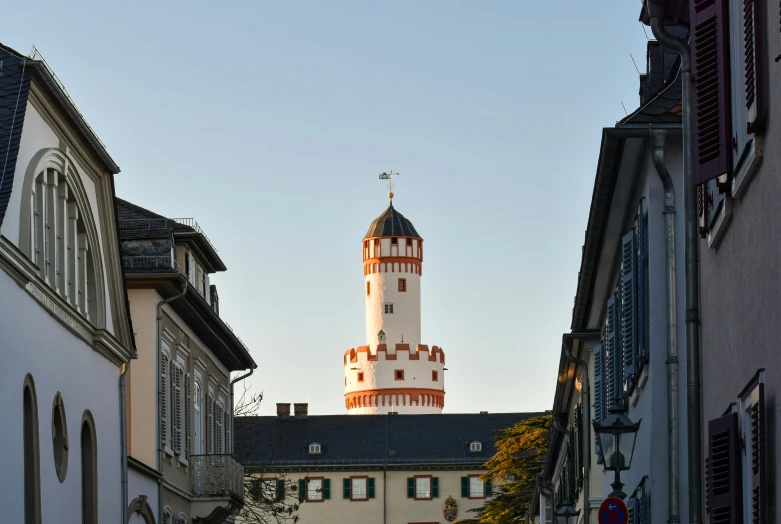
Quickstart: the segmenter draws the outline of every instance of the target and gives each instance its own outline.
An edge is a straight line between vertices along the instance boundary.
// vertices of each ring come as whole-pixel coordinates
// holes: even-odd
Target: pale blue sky
[[[638,21],[640,0],[460,1],[126,2],[120,7],[78,0],[67,2],[13,2],[3,7],[0,41],[26,54],[33,44],[39,48],[123,171],[117,177],[117,195],[168,216],[197,218],[229,268],[217,277],[222,315],[247,344],[259,366],[250,383],[266,395],[262,413],[272,414],[275,402],[310,402],[310,414],[344,413],[342,357],[346,349],[365,343],[361,240],[370,222],[387,207],[386,191],[376,175],[384,169],[398,171],[395,206],[412,221],[426,242],[422,298],[424,343],[443,346],[447,355],[446,412],[543,410],[551,408],[562,332],[568,331],[602,127],[609,126],[638,104],[638,78],[629,53],[643,66],[646,37]],[[452,247],[466,243],[473,253],[451,257]]]

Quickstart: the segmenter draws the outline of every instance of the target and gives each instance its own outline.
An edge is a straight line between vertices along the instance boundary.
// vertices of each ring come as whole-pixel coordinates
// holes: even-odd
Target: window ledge
[[[707,235],[707,239],[708,247],[712,249],[716,249],[726,232],[731,221],[732,216],[733,198],[726,196],[722,202],[717,216],[712,225],[709,229]]]
[[[744,152],[733,177],[731,190],[734,199],[745,189],[761,163],[763,151],[763,138],[760,136],[755,136]]]
[[[173,457],[174,454],[172,449],[166,444],[164,450],[166,455]]]

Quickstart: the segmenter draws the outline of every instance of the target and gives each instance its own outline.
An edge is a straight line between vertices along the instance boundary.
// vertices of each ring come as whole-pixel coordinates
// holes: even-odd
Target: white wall
[[[161,519],[158,518],[158,497],[157,480],[130,467],[128,473],[128,504],[141,495],[147,495],[147,502],[151,508],[157,523],[161,523]],[[134,513],[129,520],[129,524],[146,524],[144,520],[138,513]]]
[[[23,383],[27,373],[31,373],[35,382],[38,404],[42,517],[43,522],[81,524],[80,427],[84,410],[90,409],[96,425],[98,484],[98,522],[117,522],[120,517],[121,492],[120,469],[119,369],[74,335],[50,315],[23,289],[0,269],[0,296],[5,307],[0,318],[0,347],[5,358],[0,386],[0,420],[0,441],[5,446],[0,456],[0,504],[3,508],[3,522],[23,522],[23,470],[22,407]],[[60,391],[64,403],[70,447],[67,476],[61,484],[55,472],[51,433],[52,408],[55,394]]]
[[[388,267],[383,273],[380,266],[377,272],[366,275],[365,280],[370,286],[370,294],[366,296],[366,282],[363,291],[365,296],[366,316],[367,344],[375,349],[378,342],[378,334],[380,330],[384,331],[387,344],[392,345],[403,342],[414,346],[421,343],[421,296],[420,275],[394,268],[392,273]],[[393,314],[384,314],[384,303],[391,303],[395,306]],[[400,278],[406,279],[406,292],[398,292],[398,282]]]

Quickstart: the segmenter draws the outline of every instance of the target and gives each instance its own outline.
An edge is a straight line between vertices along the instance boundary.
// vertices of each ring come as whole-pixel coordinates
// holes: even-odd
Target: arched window
[[[174,524],[173,519],[173,513],[170,507],[166,506],[164,509],[162,519],[162,524]]]
[[[194,429],[195,447],[194,454],[202,454],[202,410],[201,412],[202,402],[201,387],[200,383],[196,380],[194,390]]]
[[[28,374],[25,379],[23,389],[23,433],[24,477],[24,496],[25,524],[40,524],[41,519],[39,438],[38,424],[37,397],[32,376]]]
[[[98,519],[97,508],[98,494],[97,443],[93,417],[88,410],[84,412],[81,427],[81,458],[82,480],[82,518],[83,524],[98,524]]]

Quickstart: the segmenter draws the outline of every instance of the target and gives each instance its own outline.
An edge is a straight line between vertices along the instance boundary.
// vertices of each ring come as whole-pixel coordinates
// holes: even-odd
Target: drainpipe
[[[687,426],[689,517],[691,524],[700,524],[702,520],[703,493],[702,488],[702,442],[701,385],[700,370],[701,358],[699,332],[699,239],[696,192],[693,173],[691,93],[691,70],[690,49],[688,43],[667,33],[664,27],[664,6],[649,2],[648,7],[652,32],[659,42],[677,52],[681,58],[682,88],[683,170],[684,178],[685,220],[685,260],[686,312],[687,414]]]
[[[586,421],[586,429],[590,428],[591,415],[590,408],[588,364],[585,360],[573,356],[569,346],[565,343],[564,348],[564,355],[566,359],[583,369],[583,379],[581,391],[581,396],[583,408],[583,420]],[[590,508],[589,504],[590,492],[590,444],[591,438],[588,430],[584,439],[583,437],[583,446],[581,452],[583,459],[583,485],[584,501],[583,505],[584,513],[584,523],[590,523]],[[598,331],[593,333],[574,333],[565,335],[566,338],[577,339],[582,342],[585,340],[598,340],[601,335]]]
[[[185,296],[188,288],[188,282],[186,277],[180,275],[182,286],[181,292],[168,298],[161,300],[156,307],[156,353],[157,385],[158,402],[157,407],[157,429],[156,433],[157,439],[158,451],[157,470],[162,474],[162,467],[164,456],[164,449],[161,437],[162,407],[163,392],[161,386],[161,371],[160,367],[161,345],[161,331],[162,307],[167,304]],[[162,523],[164,503],[163,502],[163,493],[162,476],[158,481],[158,518]]]
[[[231,426],[231,436],[235,441],[234,424],[234,419],[233,415],[235,407],[234,404],[234,384],[238,382],[247,378],[253,374],[255,368],[251,368],[249,372],[234,379],[230,383],[230,390],[231,412],[230,422]],[[231,451],[233,453],[233,443],[229,443]]]
[[[123,364],[122,371],[119,378],[120,402],[120,416],[121,460],[121,480],[122,488],[121,523],[124,524],[128,522],[128,515],[127,513],[129,504],[128,499],[128,462],[127,439],[127,423],[126,419],[127,415],[126,404],[126,378],[129,371],[129,362]],[[132,355],[131,359],[138,358],[137,352]]]
[[[666,278],[667,350],[668,442],[668,500],[669,506],[668,523],[677,524],[680,520],[679,488],[680,466],[679,462],[678,379],[677,317],[676,283],[675,212],[675,195],[672,178],[664,162],[664,148],[667,135],[667,130],[657,130],[650,128],[653,162],[664,189],[665,253]]]

